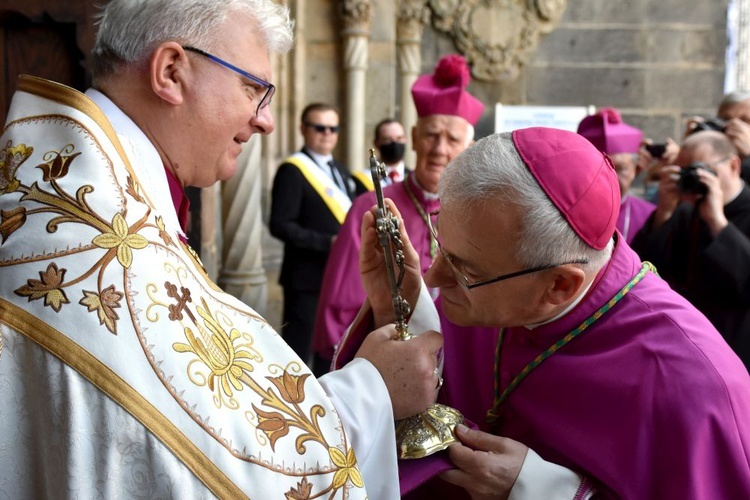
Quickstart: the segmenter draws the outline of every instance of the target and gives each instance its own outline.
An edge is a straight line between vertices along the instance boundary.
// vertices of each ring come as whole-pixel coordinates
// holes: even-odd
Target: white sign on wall
[[[495,109],[495,132],[504,132],[524,128],[540,126],[556,128],[576,132],[579,123],[586,116],[596,112],[595,106],[537,106],[515,105],[505,105],[498,103]]]

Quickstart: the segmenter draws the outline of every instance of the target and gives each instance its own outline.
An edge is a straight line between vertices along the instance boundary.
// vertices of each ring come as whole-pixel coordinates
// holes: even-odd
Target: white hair
[[[439,196],[442,206],[455,206],[465,214],[492,204],[501,206],[509,204],[517,205],[523,215],[522,228],[516,253],[519,262],[527,268],[584,259],[589,262],[585,267],[591,270],[598,270],[609,260],[613,246],[612,239],[603,250],[596,250],[589,246],[577,235],[557,208],[550,200],[529,171],[516,150],[510,133],[501,133],[483,138],[454,158],[443,172],[439,182]]]
[[[154,48],[166,41],[172,40],[185,45],[194,45],[210,52],[221,39],[221,24],[233,14],[243,13],[255,20],[255,26],[249,26],[265,43],[271,53],[285,53],[291,49],[293,41],[293,21],[289,18],[289,9],[270,0],[110,0],[97,17],[98,30],[93,51],[93,72],[95,76],[108,75],[121,63],[132,63],[146,59]]]
[[[471,144],[474,139],[475,134],[475,130],[474,126],[470,123],[467,122],[467,129],[465,145],[467,147]]]
[[[719,109],[749,100],[750,98],[750,92],[745,90],[739,89],[728,93],[724,95],[718,107]]]

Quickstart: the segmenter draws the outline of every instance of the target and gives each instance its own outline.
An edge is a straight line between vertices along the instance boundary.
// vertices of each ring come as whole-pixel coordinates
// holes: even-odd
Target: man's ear
[[[730,168],[732,172],[736,177],[740,177],[741,172],[742,168],[742,164],[741,160],[738,156],[734,155],[730,157]]]
[[[170,41],[161,44],[153,51],[149,63],[150,82],[153,92],[160,98],[170,104],[177,105],[183,103],[185,78],[189,64],[187,55],[182,47],[175,42]]]
[[[585,278],[585,272],[581,269],[573,265],[564,265],[553,269],[553,279],[550,283],[544,294],[544,299],[548,304],[555,305],[560,305],[567,302],[574,297],[582,288]]]

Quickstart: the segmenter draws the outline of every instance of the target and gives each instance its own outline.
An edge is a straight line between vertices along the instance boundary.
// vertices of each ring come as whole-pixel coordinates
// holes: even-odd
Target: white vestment
[[[0,497],[209,498],[398,498],[398,486],[392,410],[386,387],[376,369],[363,358],[316,381],[304,364],[260,315],[210,282],[193,253],[179,239],[180,230],[164,170],[157,151],[138,127],[101,93],[89,91],[90,99],[72,89],[36,78],[21,77],[0,144],[0,334],[5,345],[0,355]]]

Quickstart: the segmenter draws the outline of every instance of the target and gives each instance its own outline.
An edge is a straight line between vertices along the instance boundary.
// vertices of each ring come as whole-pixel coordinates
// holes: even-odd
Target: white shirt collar
[[[438,198],[438,194],[436,193],[432,193],[427,191],[422,187],[417,178],[416,175],[412,175],[413,179],[418,188],[421,190],[426,200],[437,200]]]
[[[531,331],[537,327],[553,322],[561,318],[567,314],[575,307],[581,302],[586,295],[593,284],[595,280],[592,281],[576,298],[572,303],[561,312],[557,315],[550,319],[539,323],[524,326]]]
[[[329,164],[333,159],[332,155],[321,155],[312,151],[308,148],[305,148],[306,152],[310,155],[319,166],[324,167],[328,167]]]

